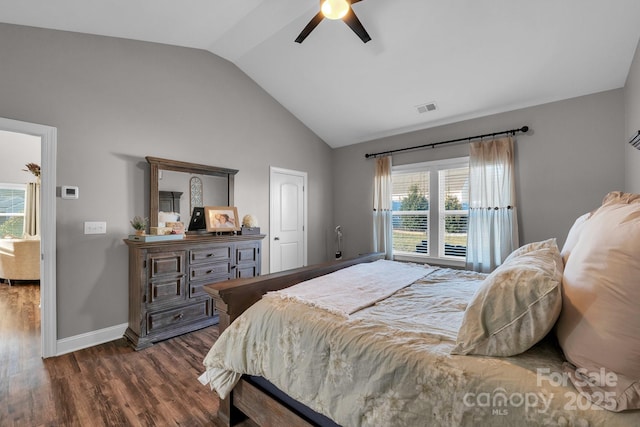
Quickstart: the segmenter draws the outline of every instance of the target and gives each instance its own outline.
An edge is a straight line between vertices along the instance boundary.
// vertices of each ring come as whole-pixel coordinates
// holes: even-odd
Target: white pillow
[[[169,212],[159,211],[158,226],[164,227],[167,221],[168,222],[176,222],[180,220],[180,214],[176,212]]]
[[[451,354],[472,354],[492,356],[510,356],[522,353],[544,338],[553,327],[560,313],[561,305],[561,292],[560,287],[563,265],[555,239],[548,241],[531,244],[540,248],[531,250],[524,249],[518,254],[509,258],[485,279],[471,301],[465,312],[462,325],[458,333],[456,345]]]
[[[563,309],[556,329],[558,340],[566,357],[576,368],[571,377],[577,389],[591,397],[593,402],[614,411],[640,408],[640,195],[616,192],[608,195],[603,205],[595,211],[585,223],[566,264],[563,280]],[[604,378],[605,382],[580,380],[579,374],[585,372],[592,374],[596,380]]]

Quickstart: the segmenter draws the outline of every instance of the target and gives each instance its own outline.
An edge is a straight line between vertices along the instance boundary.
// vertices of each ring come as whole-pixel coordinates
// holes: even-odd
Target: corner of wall
[[[625,138],[631,138],[640,128],[640,42],[639,42],[632,62],[630,68],[624,89],[625,109]],[[624,191],[636,193],[640,193],[640,151],[631,146],[625,141],[626,146],[625,151],[625,178]]]
[[[122,338],[128,326],[128,323],[117,325],[97,330],[58,340],[55,355],[58,356],[94,346],[118,339]]]

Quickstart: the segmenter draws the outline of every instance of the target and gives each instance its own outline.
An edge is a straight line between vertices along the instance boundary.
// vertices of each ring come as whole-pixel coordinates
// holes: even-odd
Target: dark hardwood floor
[[[198,382],[197,378],[203,371],[202,360],[218,335],[217,327],[211,327],[162,342],[144,350],[136,352],[122,339],[64,355],[43,360],[40,356],[40,331],[39,286],[35,284],[18,284],[11,286],[0,282],[0,426],[195,426],[216,425],[217,398],[211,390]]]

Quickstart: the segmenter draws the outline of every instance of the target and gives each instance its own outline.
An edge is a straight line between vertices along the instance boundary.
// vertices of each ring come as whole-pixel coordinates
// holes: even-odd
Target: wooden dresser
[[[219,236],[208,235],[204,236],[188,236],[183,240],[155,242],[141,242],[125,240],[129,248],[129,325],[124,335],[136,350],[150,346],[155,342],[215,324],[219,321],[211,298],[203,289],[204,285],[233,279],[259,276],[261,271],[261,246],[264,235],[241,235]]]

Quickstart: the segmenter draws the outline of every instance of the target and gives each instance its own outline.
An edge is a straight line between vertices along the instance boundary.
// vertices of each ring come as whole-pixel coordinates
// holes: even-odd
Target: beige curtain
[[[385,156],[376,158],[374,185],[373,216],[373,228],[374,252],[383,252],[386,254],[385,258],[391,260],[393,256],[392,233],[392,209],[391,205],[392,185],[392,179],[391,175],[392,163],[391,156]]]
[[[507,256],[519,246],[516,204],[514,160],[514,142],[511,136],[490,141],[470,143],[469,184],[469,222],[466,267],[475,271],[490,272],[500,265]]]
[[[40,182],[32,182],[27,184],[26,192],[24,224],[24,236],[39,236],[41,231],[40,228]]]

